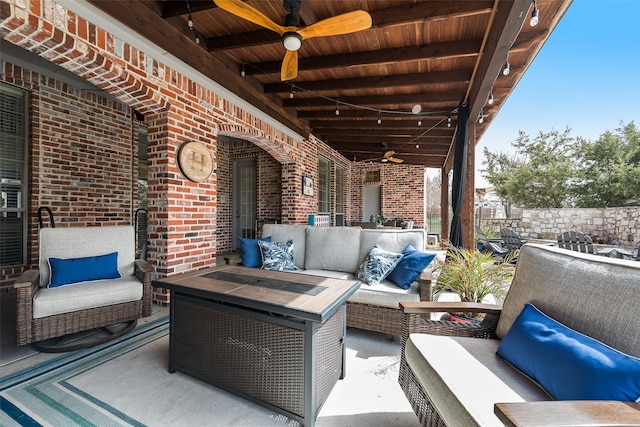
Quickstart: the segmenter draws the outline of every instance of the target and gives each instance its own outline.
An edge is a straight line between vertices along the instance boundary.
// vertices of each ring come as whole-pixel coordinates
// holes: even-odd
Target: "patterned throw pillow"
[[[262,255],[262,269],[284,271],[298,270],[293,261],[293,240],[289,240],[286,242],[271,242],[259,241],[257,242]]]
[[[357,273],[357,277],[372,286],[380,284],[390,273],[395,267],[403,256],[403,254],[388,252],[375,245],[370,251],[366,259],[359,267]]]

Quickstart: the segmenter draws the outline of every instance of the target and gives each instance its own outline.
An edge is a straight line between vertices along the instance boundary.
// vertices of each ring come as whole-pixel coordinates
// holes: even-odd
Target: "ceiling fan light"
[[[296,51],[300,49],[302,42],[302,37],[298,33],[294,32],[286,32],[283,36],[282,41],[285,48],[290,51]]]

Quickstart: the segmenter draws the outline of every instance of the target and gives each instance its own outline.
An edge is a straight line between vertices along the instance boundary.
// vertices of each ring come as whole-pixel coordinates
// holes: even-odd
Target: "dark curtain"
[[[453,173],[453,181],[451,195],[451,199],[453,215],[450,232],[450,243],[459,248],[463,247],[462,222],[461,216],[464,194],[467,158],[468,124],[468,106],[463,107],[461,103],[458,108],[458,116],[455,149]]]

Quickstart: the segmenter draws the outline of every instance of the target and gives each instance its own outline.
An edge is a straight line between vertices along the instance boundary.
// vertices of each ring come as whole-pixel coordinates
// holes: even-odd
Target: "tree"
[[[576,198],[576,204],[581,207],[614,207],[640,203],[640,132],[633,121],[628,124],[621,122],[620,127],[613,132],[607,131],[600,136],[595,142],[582,141],[579,148],[578,181],[573,190]]]
[[[482,170],[484,176],[496,189],[497,195],[514,205],[525,208],[553,208],[570,206],[572,194],[569,190],[575,181],[575,164],[573,160],[576,146],[575,140],[570,136],[570,129],[566,128],[563,133],[553,130],[547,133],[540,132],[537,137],[532,140],[526,133],[520,131],[517,140],[511,144],[516,150],[516,154],[510,154],[502,152],[494,153],[485,147],[483,164],[487,168]]]

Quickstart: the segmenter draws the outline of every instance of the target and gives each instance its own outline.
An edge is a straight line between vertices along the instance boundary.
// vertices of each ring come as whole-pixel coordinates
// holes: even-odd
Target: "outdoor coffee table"
[[[271,271],[227,265],[216,267],[154,281],[152,286],[170,289],[170,333],[169,372],[179,371],[246,398],[292,418],[307,426],[313,426],[318,412],[338,379],[345,376],[345,361],[346,299],[359,288],[359,282],[292,273]]]

